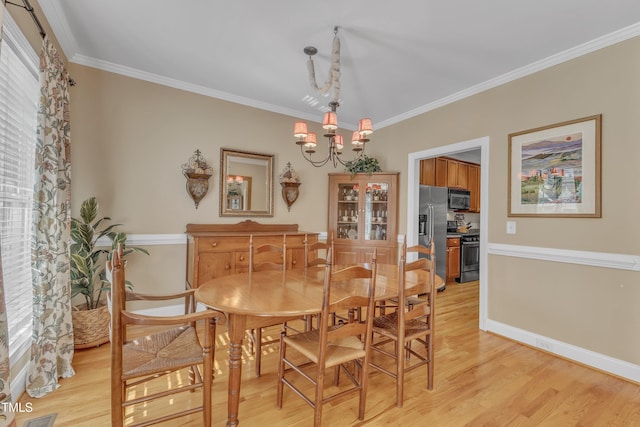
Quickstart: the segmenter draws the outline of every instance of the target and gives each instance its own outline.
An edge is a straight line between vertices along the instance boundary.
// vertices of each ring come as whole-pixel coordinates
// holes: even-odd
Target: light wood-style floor
[[[392,379],[375,371],[371,373],[365,421],[357,421],[357,395],[327,404],[323,412],[323,424],[329,426],[392,425],[415,426],[626,426],[640,426],[640,386],[570,362],[500,337],[478,330],[478,282],[463,284],[448,284],[445,292],[438,294],[436,303],[435,384],[433,392],[427,391],[425,383],[426,367],[412,372],[406,382],[404,408],[395,407],[395,387]],[[22,396],[20,403],[32,402],[33,413],[17,415],[19,427],[26,420],[57,412],[56,426],[110,426],[109,345],[99,348],[77,351],[74,358],[75,377],[61,380],[61,388],[45,397],[38,399]],[[245,350],[239,420],[242,426],[309,426],[312,422],[313,411],[297,396],[285,389],[283,410],[275,409],[277,345],[264,349],[262,377],[254,378],[253,357]],[[226,328],[220,327],[216,352],[216,373],[213,398],[214,426],[224,426],[226,422],[227,352]],[[200,426],[198,417],[182,422],[173,421],[164,425]],[[186,404],[182,399],[176,398],[164,406]],[[171,381],[183,381],[187,375],[177,375]],[[193,393],[186,398],[199,399],[199,393]],[[275,337],[279,331],[274,329],[271,333]]]

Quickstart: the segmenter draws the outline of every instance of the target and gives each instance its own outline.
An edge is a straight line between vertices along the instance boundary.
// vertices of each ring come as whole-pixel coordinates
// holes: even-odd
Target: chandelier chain
[[[318,87],[315,71],[314,62],[311,55],[308,57],[307,66],[311,87],[315,90],[317,94],[324,95],[328,93],[331,88],[333,88],[332,102],[338,102],[340,97],[340,41],[337,32],[337,25],[334,30],[335,33],[332,46],[331,63],[328,75],[327,80],[322,87]]]

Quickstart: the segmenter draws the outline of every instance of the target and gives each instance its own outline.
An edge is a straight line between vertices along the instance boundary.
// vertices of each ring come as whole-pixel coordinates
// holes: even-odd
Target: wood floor
[[[371,375],[364,422],[357,421],[357,395],[325,405],[322,424],[329,426],[392,425],[425,426],[640,426],[640,386],[570,362],[500,337],[478,330],[478,283],[449,284],[445,292],[438,294],[436,306],[435,374],[434,391],[428,392],[425,385],[426,367],[412,372],[406,380],[404,408],[396,408],[393,379],[374,371]],[[77,351],[74,358],[75,377],[61,380],[61,388],[40,400],[23,395],[20,403],[32,402],[33,412],[17,415],[19,427],[26,420],[57,412],[55,426],[110,426],[109,345],[99,348]],[[254,378],[253,358],[245,348],[239,420],[242,426],[307,426],[312,424],[313,411],[297,396],[285,389],[283,410],[276,410],[275,402],[277,349],[275,345],[264,349],[262,377]],[[226,422],[227,348],[226,328],[221,327],[217,344],[213,402],[214,426],[224,426]],[[194,417],[189,420],[164,424],[168,426],[184,425],[198,426],[202,423]],[[187,404],[179,398],[174,398],[163,407]],[[184,381],[185,375],[175,375],[170,381]],[[199,399],[199,393],[193,393],[185,398]],[[270,334],[277,336],[275,328]]]

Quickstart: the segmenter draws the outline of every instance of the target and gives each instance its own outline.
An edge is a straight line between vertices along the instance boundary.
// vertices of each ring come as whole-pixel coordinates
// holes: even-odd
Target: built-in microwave
[[[448,188],[448,210],[469,210],[470,206],[470,192],[466,190]]]

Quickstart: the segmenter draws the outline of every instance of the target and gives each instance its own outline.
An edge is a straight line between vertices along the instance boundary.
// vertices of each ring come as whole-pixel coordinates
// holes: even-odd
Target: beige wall
[[[381,130],[374,135],[376,140],[402,140],[404,149],[389,151],[387,163],[394,169],[405,168],[408,153],[485,136],[490,137],[489,207],[488,241],[494,243],[639,255],[640,228],[636,223],[640,200],[635,171],[640,152],[637,136],[640,130],[640,40],[636,38],[576,59]],[[636,308],[640,297],[638,273],[617,270],[495,256],[489,256],[488,315],[490,319],[629,362],[640,364],[640,311]],[[517,235],[507,235],[505,231],[507,218],[508,140],[509,133],[601,113],[603,116],[602,159],[602,219],[561,219],[517,218]],[[406,203],[400,202],[400,230],[406,229]],[[402,181],[401,202],[406,193],[406,178]]]
[[[399,223],[400,234],[406,231],[406,166],[408,153],[486,136],[490,137],[489,206],[488,242],[638,255],[640,232],[636,219],[640,206],[635,174],[639,157],[640,111],[640,39],[636,38],[576,59],[375,132],[366,152],[379,157],[384,170],[401,172]],[[303,230],[326,231],[327,174],[332,168],[315,169],[302,160],[291,134],[294,118],[263,111],[73,64],[69,68],[78,85],[72,89],[72,121],[73,203],[76,214],[81,201],[94,194],[99,199],[102,214],[124,224],[125,232],[147,234],[182,233],[187,223],[232,223],[239,219],[218,217],[220,147],[275,154],[274,176],[290,161],[302,177],[301,196],[288,213],[277,183],[275,187],[275,217],[257,219],[261,222],[298,223]],[[493,255],[489,257],[488,313],[491,319],[632,363],[640,365],[640,322],[638,273],[618,270],[504,257]],[[601,219],[553,219],[517,218],[518,235],[506,235],[507,153],[508,133],[601,113],[603,117],[602,184],[603,215]],[[130,276],[139,291],[181,289],[184,278],[184,246],[150,246],[151,257],[136,255],[130,264]],[[196,211],[187,193],[180,167],[198,147],[215,168],[208,193]],[[37,42],[28,15],[21,26]]]

